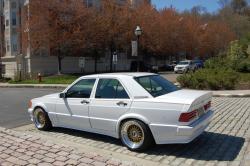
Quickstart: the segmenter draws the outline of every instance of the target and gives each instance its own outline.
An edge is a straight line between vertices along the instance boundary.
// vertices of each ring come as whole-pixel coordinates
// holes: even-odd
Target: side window
[[[142,78],[138,78],[137,80],[147,91],[151,93],[153,92],[162,91],[163,89],[163,87],[162,87],[157,83],[149,77],[140,77]]]
[[[95,82],[95,79],[84,79],[79,81],[71,87],[67,92],[66,96],[68,97],[66,98],[89,98],[91,94],[91,92]]]
[[[96,92],[95,98],[113,99],[117,98],[118,99],[129,99],[129,97],[127,93],[124,88],[118,80],[114,79],[100,79],[98,83],[97,89]]]

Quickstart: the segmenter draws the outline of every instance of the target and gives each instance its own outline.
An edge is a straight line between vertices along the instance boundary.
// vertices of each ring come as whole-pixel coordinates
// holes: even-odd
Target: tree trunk
[[[60,56],[58,56],[58,75],[59,75],[63,74],[61,72],[62,64],[61,66],[62,57]]]
[[[94,70],[96,74],[97,72],[97,52],[95,50],[94,55],[95,53],[94,58]]]
[[[111,45],[110,54],[110,72],[114,71],[113,70],[113,49]]]

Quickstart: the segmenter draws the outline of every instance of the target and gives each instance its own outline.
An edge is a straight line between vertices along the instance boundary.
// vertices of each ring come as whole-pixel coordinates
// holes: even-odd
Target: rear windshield
[[[187,61],[181,61],[181,63],[180,61],[178,65],[188,65],[190,63]]]
[[[167,80],[164,78],[158,75],[149,75],[151,76],[135,77],[135,80],[146,90],[154,97],[156,97],[167,94],[168,93],[173,92],[179,90],[179,88],[172,83]]]

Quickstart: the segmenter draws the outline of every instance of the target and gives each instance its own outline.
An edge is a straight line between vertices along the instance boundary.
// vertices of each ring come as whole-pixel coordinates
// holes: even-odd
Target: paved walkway
[[[141,163],[146,166],[145,162],[153,162],[146,165],[153,166],[155,165],[180,166],[250,166],[250,98],[228,98],[221,97],[217,98],[213,98],[212,106],[215,111],[214,117],[209,127],[202,135],[192,142],[188,144],[178,145],[159,145],[142,153],[131,152],[124,147],[119,140],[109,137],[101,135],[73,130],[59,128],[55,128],[49,132],[38,131],[33,125],[24,126],[16,129],[15,130],[24,132],[51,140],[61,141],[63,143],[83,149],[88,149],[92,151],[96,151],[100,154],[110,154],[116,158],[132,161],[136,163]]]
[[[89,165],[98,166],[123,166],[136,165],[130,162],[126,162],[116,159],[109,157],[105,157],[101,156],[96,153],[91,153],[83,149],[83,151],[79,151],[79,150],[66,145],[60,144],[50,141],[45,140],[34,136],[20,133],[12,130],[8,130],[0,127],[0,166],[24,165],[33,166],[31,165],[45,166],[56,165],[54,166],[74,165],[85,166]]]

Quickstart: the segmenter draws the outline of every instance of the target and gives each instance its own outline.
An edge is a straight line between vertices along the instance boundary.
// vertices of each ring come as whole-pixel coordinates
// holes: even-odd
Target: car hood
[[[187,67],[189,65],[177,65],[174,67]]]
[[[187,104],[196,104],[194,105],[201,103],[205,101],[211,100],[212,96],[212,92],[207,91],[189,90],[180,90],[170,93],[154,98],[154,99],[158,101],[174,103]]]
[[[53,93],[55,94],[51,94],[43,96],[41,97],[43,98],[58,98],[60,93]]]

